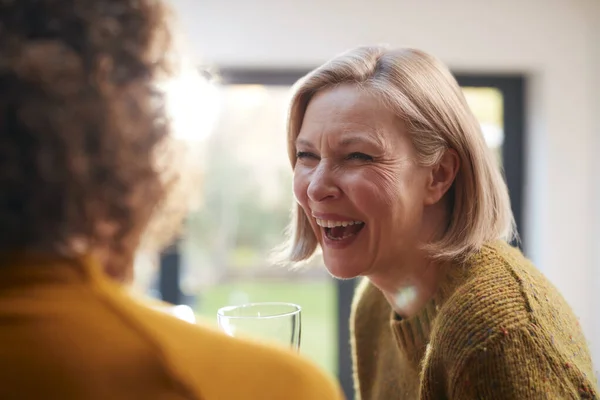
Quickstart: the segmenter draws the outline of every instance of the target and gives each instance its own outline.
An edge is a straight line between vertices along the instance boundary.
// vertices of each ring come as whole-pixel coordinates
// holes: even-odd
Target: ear
[[[457,152],[453,149],[446,149],[439,162],[431,168],[426,192],[425,201],[426,205],[433,205],[440,201],[453,184],[460,166],[460,159]]]

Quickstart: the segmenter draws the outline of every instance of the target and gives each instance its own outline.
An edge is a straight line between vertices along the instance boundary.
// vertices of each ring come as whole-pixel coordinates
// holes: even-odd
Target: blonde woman
[[[365,277],[356,292],[351,321],[355,383],[358,396],[364,400],[415,399],[546,399],[597,398],[598,392],[588,348],[576,318],[560,294],[520,252],[506,243],[516,236],[509,198],[503,178],[455,79],[441,62],[419,50],[364,47],[343,54],[311,72],[296,85],[289,116],[288,151],[294,174],[294,191],[298,204],[293,221],[287,258],[294,263],[306,260],[320,247],[327,270],[339,279]]]
[[[156,84],[173,70],[168,58],[171,53],[165,6],[161,0],[21,0],[0,2],[0,399],[114,400],[125,399],[269,400],[342,399],[338,385],[311,363],[291,352],[234,339],[210,328],[184,322],[134,301],[125,289],[132,276],[132,261],[141,236],[174,189],[159,166],[172,134],[164,106],[165,97]]]

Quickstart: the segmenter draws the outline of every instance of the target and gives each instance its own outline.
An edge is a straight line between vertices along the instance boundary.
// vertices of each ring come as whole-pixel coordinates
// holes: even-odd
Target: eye
[[[296,157],[299,159],[318,159],[318,157],[314,154],[309,152],[299,151],[296,153]]]
[[[373,157],[370,156],[366,154],[358,152],[356,152],[349,154],[346,158],[349,160],[355,160],[367,162],[369,161],[373,161]]]

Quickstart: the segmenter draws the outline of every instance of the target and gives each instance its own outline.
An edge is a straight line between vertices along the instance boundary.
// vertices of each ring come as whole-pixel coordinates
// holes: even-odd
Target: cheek
[[[390,169],[381,171],[373,178],[374,184],[380,189],[376,192],[382,202],[389,206],[391,206],[397,203],[402,194],[405,189],[403,182],[398,173]]]
[[[424,186],[423,177],[417,168],[409,168],[393,173],[389,173],[382,176],[380,182],[379,196],[381,216],[391,223],[390,228],[395,232],[403,232],[406,234],[414,234],[418,231],[423,211],[423,202]]]
[[[357,203],[360,203],[366,207],[378,209],[383,212],[382,206],[385,210],[398,202],[402,189],[403,184],[399,178],[398,174],[390,169],[379,168],[371,170],[365,171],[359,176],[357,176],[352,181],[348,183],[348,190]]]
[[[308,219],[313,232],[318,238],[320,234],[320,229],[315,223],[313,218],[310,217],[311,212],[310,210],[307,191],[309,183],[309,181],[306,174],[302,174],[299,170],[295,170],[293,178],[293,190],[296,201],[298,202],[305,215]]]
[[[304,173],[303,175],[300,171],[296,170],[293,176],[293,192],[297,202],[299,202],[304,208],[307,204],[308,197],[307,195],[307,191],[309,183],[307,178]]]

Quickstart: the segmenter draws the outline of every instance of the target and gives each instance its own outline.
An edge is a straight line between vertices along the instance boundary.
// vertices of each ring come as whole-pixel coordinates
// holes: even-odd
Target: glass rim
[[[218,309],[217,312],[218,317],[222,317],[232,319],[265,319],[276,318],[295,315],[300,313],[302,309],[300,305],[294,303],[286,302],[253,302],[239,305],[224,306]],[[233,310],[238,309],[249,308],[259,306],[289,306],[294,310],[279,313],[262,316],[227,315],[226,313]]]

